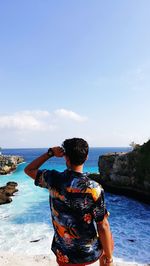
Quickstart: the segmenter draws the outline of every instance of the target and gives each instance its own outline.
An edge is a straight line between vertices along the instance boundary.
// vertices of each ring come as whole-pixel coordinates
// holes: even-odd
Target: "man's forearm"
[[[35,159],[35,160],[28,164],[26,168],[24,169],[25,173],[34,179],[36,178],[38,169],[39,169],[41,165],[45,163],[47,160],[53,156],[59,157],[63,157],[64,155],[64,149],[63,151],[62,147],[56,146],[58,147],[49,148],[47,153],[45,153],[39,157]]]
[[[112,235],[110,229],[109,223],[107,219],[108,218],[104,218],[104,222],[101,224],[97,224],[99,236],[100,237],[100,241],[102,245],[104,252],[107,258],[111,259],[112,258],[113,248],[113,244]]]
[[[27,175],[28,175],[34,179],[36,178],[36,176],[37,172],[41,165],[45,163],[50,157],[49,157],[48,153],[44,153],[44,154],[37,158],[29,164],[27,166],[24,170]]]

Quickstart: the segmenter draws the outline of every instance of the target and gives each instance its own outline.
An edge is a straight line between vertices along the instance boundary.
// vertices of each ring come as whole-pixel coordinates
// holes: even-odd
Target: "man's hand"
[[[62,147],[58,146],[57,147],[53,147],[52,150],[55,157],[63,157],[64,155],[64,151]]]
[[[113,261],[111,260],[107,260],[106,256],[104,255],[102,255],[99,260],[100,264],[100,266],[114,266]]]

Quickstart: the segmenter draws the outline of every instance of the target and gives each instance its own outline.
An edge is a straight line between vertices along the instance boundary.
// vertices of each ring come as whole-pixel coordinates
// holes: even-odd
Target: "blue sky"
[[[67,0],[55,1],[42,0],[9,1],[0,1],[0,93],[1,97],[0,108],[0,147],[44,147],[61,144],[64,139],[75,136],[85,138],[91,146],[127,146],[133,141],[140,143],[147,141],[150,136],[150,125],[149,121],[150,113],[150,49],[150,18],[149,14],[150,6],[150,0],[116,0],[110,1],[92,0]]]

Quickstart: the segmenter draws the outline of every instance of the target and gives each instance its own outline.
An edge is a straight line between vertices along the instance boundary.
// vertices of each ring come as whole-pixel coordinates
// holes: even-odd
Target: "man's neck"
[[[83,173],[83,165],[75,166],[77,165],[71,165],[70,169],[76,172]]]

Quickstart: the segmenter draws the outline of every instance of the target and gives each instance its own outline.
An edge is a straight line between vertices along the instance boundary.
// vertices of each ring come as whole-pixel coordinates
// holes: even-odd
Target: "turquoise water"
[[[15,251],[30,254],[50,254],[50,245],[52,240],[53,232],[52,226],[50,220],[50,215],[48,201],[48,191],[34,186],[33,180],[26,176],[23,171],[26,164],[38,156],[45,152],[45,149],[13,149],[11,150],[4,150],[2,154],[15,154],[23,156],[26,162],[22,164],[20,164],[15,172],[9,175],[0,177],[0,186],[4,185],[9,181],[17,181],[19,190],[13,198],[13,202],[10,204],[0,206],[0,218],[1,222],[0,231],[0,251]],[[150,206],[128,198],[124,196],[119,196],[105,193],[105,197],[107,208],[111,214],[109,219],[115,242],[115,247],[114,256],[127,261],[143,263],[150,263]],[[98,168],[97,164],[99,155],[114,151],[126,151],[130,148],[91,148],[90,150],[89,159],[85,165],[84,171],[89,172],[98,172]],[[64,159],[52,158],[43,165],[43,168],[56,169],[61,171],[65,169]],[[40,240],[37,242],[31,242],[35,240]]]

